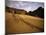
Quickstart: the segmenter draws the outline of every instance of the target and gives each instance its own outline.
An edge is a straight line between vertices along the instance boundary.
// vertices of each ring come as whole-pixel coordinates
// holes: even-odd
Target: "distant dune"
[[[14,8],[6,7],[6,12],[18,14],[24,14],[22,15],[27,14],[27,11],[26,11],[22,9],[18,9]]]
[[[6,22],[5,20],[6,24],[6,32],[9,33],[22,33],[29,32],[27,33],[32,32],[30,33],[35,32],[43,32],[44,30],[44,20],[40,18],[31,16],[19,14],[14,14],[14,15],[11,13],[6,12],[5,14],[6,16]]]

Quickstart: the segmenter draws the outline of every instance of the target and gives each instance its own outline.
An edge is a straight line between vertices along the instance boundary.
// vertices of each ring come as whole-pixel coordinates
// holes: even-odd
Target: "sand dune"
[[[43,31],[44,25],[43,27],[44,23],[44,20],[40,18],[31,16],[18,14],[14,14],[14,15],[11,13],[6,13],[6,27],[7,33],[22,33],[29,32],[27,33],[32,32],[43,32]]]

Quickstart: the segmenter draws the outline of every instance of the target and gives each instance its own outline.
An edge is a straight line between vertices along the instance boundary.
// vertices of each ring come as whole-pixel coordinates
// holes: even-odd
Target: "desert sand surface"
[[[6,14],[5,18],[7,18],[5,20],[6,24],[5,22],[6,26],[6,32],[9,33],[26,33],[39,32],[43,32],[44,26],[44,20],[41,18],[31,16],[27,15],[15,14],[14,15],[11,13],[6,12],[5,16]]]

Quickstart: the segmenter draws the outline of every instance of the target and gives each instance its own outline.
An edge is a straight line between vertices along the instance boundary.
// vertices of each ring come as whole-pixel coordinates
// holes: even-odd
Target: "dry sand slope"
[[[12,13],[6,13],[6,27],[7,33],[18,33],[31,32],[42,32],[43,31],[43,27],[44,23],[43,19],[35,17],[24,15],[17,14],[13,15]]]

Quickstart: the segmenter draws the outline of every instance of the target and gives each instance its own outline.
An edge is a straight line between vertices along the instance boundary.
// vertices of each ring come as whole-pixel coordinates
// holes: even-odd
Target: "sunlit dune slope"
[[[6,13],[6,27],[7,33],[18,33],[31,32],[43,32],[43,26],[44,28],[43,24],[44,26],[44,20],[40,18],[31,16],[18,14],[14,14],[14,15],[11,13]]]

